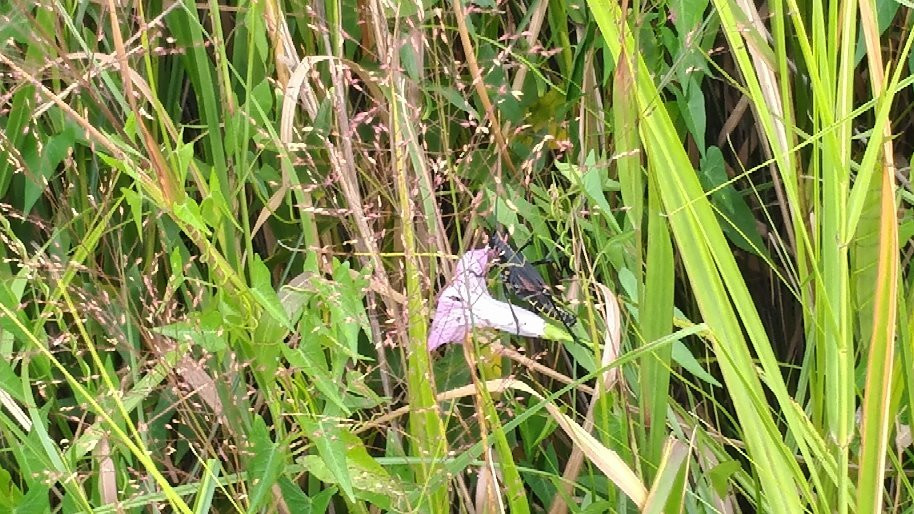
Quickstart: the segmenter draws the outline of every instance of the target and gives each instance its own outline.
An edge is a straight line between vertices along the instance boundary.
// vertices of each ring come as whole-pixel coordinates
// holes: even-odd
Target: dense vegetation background
[[[444,2],[416,1],[8,0],[0,9],[0,510],[20,512],[661,512],[912,512],[911,426],[914,386],[910,203],[912,12],[908,1],[682,0],[649,3],[564,0]],[[453,277],[456,256],[484,244],[484,231],[506,226],[529,260],[552,259],[537,268],[578,319],[574,340],[555,342],[476,330],[466,342],[428,352],[425,345],[438,291]],[[492,294],[506,298],[494,272]]]

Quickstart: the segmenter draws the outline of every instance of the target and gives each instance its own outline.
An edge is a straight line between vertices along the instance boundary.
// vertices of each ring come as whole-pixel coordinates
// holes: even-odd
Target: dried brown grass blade
[[[621,342],[621,312],[615,295],[604,284],[597,284],[604,297],[606,328],[601,364],[604,368],[613,362],[619,355]],[[584,452],[583,447],[575,446],[564,470],[562,483],[566,494],[557,494],[554,498],[549,510],[549,514],[565,514],[569,508],[564,499],[570,496],[583,464]],[[584,421],[583,430],[589,433],[593,428],[594,411],[600,396],[617,382],[619,377],[619,368],[609,368],[604,371],[598,382],[597,393],[592,398]]]

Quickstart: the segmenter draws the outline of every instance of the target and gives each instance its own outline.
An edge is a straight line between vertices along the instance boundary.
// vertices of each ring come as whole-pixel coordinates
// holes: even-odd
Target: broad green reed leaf
[[[656,102],[657,92],[641,59],[634,56],[634,90],[643,114],[640,130],[652,172],[664,174],[658,183],[673,235],[677,242],[700,309],[716,340],[715,350],[741,424],[749,428],[745,433],[748,449],[766,496],[767,508],[775,512],[796,512],[801,510],[801,497],[812,500],[806,481],[796,461],[784,444],[767,407],[757,372],[737,319],[746,324],[754,349],[758,353],[769,384],[779,402],[788,402],[790,398],[780,377],[780,371],[745,286],[692,166],[663,105]],[[617,57],[622,47],[633,48],[633,41],[616,7],[598,2],[588,2],[607,43]],[[780,495],[779,491],[790,490],[800,486],[802,495]]]
[[[280,350],[286,361],[295,369],[303,372],[308,379],[308,383],[322,393],[321,395],[328,405],[333,405],[347,416],[352,413],[341,394],[340,385],[342,385],[332,374],[327,364],[322,340],[326,340],[326,336],[322,337],[314,333],[313,336],[299,348],[290,348],[285,345],[280,346]]]
[[[11,101],[11,106],[5,122],[4,130],[10,147],[18,149],[22,148],[24,139],[33,135],[27,136],[25,129],[27,123],[31,118],[31,113],[34,108],[33,101],[35,97],[35,88],[31,85],[25,85],[13,94]],[[5,196],[15,171],[14,162],[9,159],[0,159],[0,197]],[[25,211],[25,204],[17,206]]]
[[[208,459],[203,465],[204,471],[200,489],[196,497],[193,507],[194,514],[202,514],[210,511],[213,506],[212,503],[218,484],[218,476],[222,470],[222,466],[218,459]]]
[[[253,256],[251,267],[251,277],[252,285],[251,290],[254,297],[263,308],[278,322],[286,328],[290,330],[293,328],[291,322],[286,315],[283,307],[275,290],[272,285],[272,280],[268,269],[259,256]]]
[[[192,314],[187,320],[174,323],[153,329],[155,332],[167,337],[180,341],[190,341],[204,349],[211,352],[221,352],[227,348],[228,343],[222,333],[223,326],[220,313],[211,306],[207,311]]]
[[[30,134],[28,141],[36,142],[39,137],[42,141],[40,151],[35,147],[25,144],[19,147],[22,152],[27,168],[32,171],[27,176],[24,184],[23,203],[21,207],[24,213],[29,213],[41,195],[45,193],[50,178],[76,142],[76,133],[74,127],[68,123],[61,132],[52,135],[40,134]]]
[[[215,71],[206,52],[206,39],[195,3],[187,1],[181,4],[181,8],[173,10],[166,18],[166,23],[181,46],[188,49],[183,60],[186,73],[193,84],[193,91],[201,105],[203,117],[207,127],[207,135],[203,141],[215,167],[220,170],[228,170],[224,148],[221,124],[220,101],[217,95],[220,89],[214,80]]]
[[[353,486],[350,476],[349,465],[347,458],[347,445],[352,441],[346,441],[343,436],[343,430],[330,420],[305,421],[303,425],[315,447],[322,461],[334,478],[334,482],[339,485],[350,503],[355,501]],[[356,445],[361,446],[361,442],[355,441]]]
[[[639,285],[639,303],[638,320],[642,335],[648,342],[667,337],[673,329],[673,291],[668,286],[674,278],[673,248],[668,226],[662,212],[657,176],[649,178],[650,184],[646,206],[647,228],[646,269],[643,273],[644,283]],[[670,366],[674,350],[669,346],[662,346],[642,359],[641,367],[639,403],[642,409],[641,422],[646,424],[647,419],[660,419],[665,416],[670,399],[667,393],[670,382]],[[643,460],[649,470],[659,465],[666,429],[662,424],[652,423],[647,435]],[[652,477],[653,473],[649,472],[645,476]]]
[[[705,190],[711,192],[711,203],[719,214],[721,228],[733,244],[748,252],[770,259],[765,250],[765,245],[758,232],[755,219],[745,199],[736,189],[729,180],[726,174],[723,156],[719,148],[713,146],[707,149],[699,170],[699,178]]]
[[[173,211],[177,219],[206,236],[210,236],[212,232],[207,224],[199,206],[197,202],[189,197],[185,197],[182,201],[173,205]]]
[[[864,171],[881,177],[879,195],[869,195],[879,204],[878,253],[873,309],[872,332],[870,336],[866,382],[862,409],[860,477],[857,483],[857,511],[883,511],[887,454],[889,451],[889,430],[896,422],[900,402],[893,400],[892,387],[898,382],[895,367],[898,361],[895,353],[898,334],[899,280],[899,244],[894,169],[895,158],[892,142],[882,140],[888,134],[886,117],[883,108],[878,121],[879,132],[869,141],[868,154],[873,155],[872,148],[879,144],[885,153],[878,169],[871,158],[866,164],[872,164],[874,168]],[[876,70],[871,70],[871,80],[875,89],[882,85],[887,93],[880,99],[883,106],[892,102],[893,96],[891,92],[901,76],[896,70],[888,84],[884,84],[880,68],[881,60],[879,54],[869,54],[868,61]],[[871,53],[879,41],[874,12],[868,6],[861,6],[862,30]],[[909,34],[899,62],[910,50],[914,37]],[[853,187],[863,190],[867,189],[865,184]]]
[[[683,512],[689,463],[687,459],[690,449],[683,443],[674,439],[669,439],[666,444],[658,469],[657,477],[654,481],[642,511],[644,513]]]
[[[266,502],[274,485],[280,477],[287,458],[286,452],[279,443],[274,441],[266,424],[262,417],[256,415],[250,431],[251,445],[248,467],[248,478],[250,493],[250,510],[257,510]]]
[[[710,374],[705,370],[687,347],[680,341],[675,341],[672,346],[672,360],[700,380],[717,387],[723,386]]]
[[[333,497],[337,491],[337,487],[328,487],[316,495],[309,497],[301,490],[301,488],[286,477],[281,477],[279,481],[279,485],[283,495],[283,499],[289,507],[294,512],[305,514],[323,514],[327,509]]]
[[[341,477],[351,483],[354,500],[365,501],[381,508],[399,512],[409,510],[409,496],[421,491],[414,485],[406,483],[390,473],[372,457],[359,439],[346,429],[342,428],[336,434],[340,439],[342,447],[335,451],[344,451],[346,469]],[[337,485],[338,474],[331,471],[330,465],[322,454],[316,455],[311,454],[300,460],[306,469],[324,483]],[[333,459],[340,459],[336,455]],[[339,461],[333,465],[340,465]]]

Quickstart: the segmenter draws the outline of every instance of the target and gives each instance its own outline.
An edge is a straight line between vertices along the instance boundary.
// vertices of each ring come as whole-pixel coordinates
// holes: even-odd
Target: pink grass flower
[[[527,309],[497,300],[491,296],[486,286],[486,273],[489,264],[490,250],[486,248],[467,251],[458,262],[453,280],[440,294],[427,343],[429,350],[433,350],[447,343],[464,341],[468,333],[474,328],[493,328],[520,336],[556,339],[564,339],[553,332],[543,318]]]

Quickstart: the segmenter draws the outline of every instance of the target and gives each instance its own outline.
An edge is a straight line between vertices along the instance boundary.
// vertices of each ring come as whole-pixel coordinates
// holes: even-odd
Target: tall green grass
[[[910,8],[888,0],[872,3],[680,1],[653,4],[570,1],[416,3],[349,0],[334,2],[64,2],[12,0],[0,8],[0,510],[22,512],[735,512],[867,512],[911,510],[910,413],[914,403],[910,266],[909,100],[912,80]],[[438,291],[453,277],[455,259],[503,225],[540,270],[580,321],[566,343],[531,340],[477,330],[464,342],[429,353],[425,345]],[[492,272],[492,293],[511,301]]]

